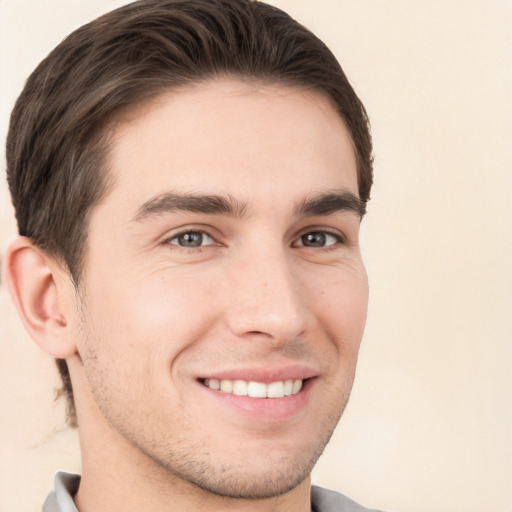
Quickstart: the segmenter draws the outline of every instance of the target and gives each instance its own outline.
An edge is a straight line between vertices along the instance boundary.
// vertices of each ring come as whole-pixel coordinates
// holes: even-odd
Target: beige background
[[[372,118],[376,157],[376,184],[362,235],[372,290],[368,326],[361,352],[359,370],[351,402],[333,440],[314,473],[315,482],[341,490],[367,504],[399,512],[512,512],[512,271],[512,164],[512,1],[508,0],[299,0],[274,1],[308,26],[330,45],[366,105]],[[76,436],[63,427],[62,405],[52,403],[52,389],[58,380],[52,364],[26,336],[3,288],[0,292],[1,322],[1,355],[0,512],[39,510],[56,468],[80,469]],[[29,72],[62,37],[81,24],[123,2],[109,0],[0,0],[0,138],[4,141],[10,109]],[[0,247],[16,232],[8,195],[3,183],[0,188]]]

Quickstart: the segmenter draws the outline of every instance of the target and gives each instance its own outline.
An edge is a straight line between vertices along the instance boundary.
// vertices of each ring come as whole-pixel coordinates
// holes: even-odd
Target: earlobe
[[[65,359],[76,353],[76,347],[69,332],[66,318],[63,311],[61,302],[63,293],[59,288],[56,274],[58,267],[54,260],[43,251],[33,245],[29,239],[19,236],[11,243],[6,252],[4,272],[7,285],[18,312],[27,331],[38,345],[47,353],[55,358]]]

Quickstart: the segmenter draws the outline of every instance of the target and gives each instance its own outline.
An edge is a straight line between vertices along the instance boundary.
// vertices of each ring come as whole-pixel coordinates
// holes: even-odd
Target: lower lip
[[[241,396],[212,389],[200,383],[198,383],[205,392],[220,404],[254,421],[267,422],[275,422],[288,420],[296,416],[306,408],[310,393],[314,385],[315,378],[310,378],[305,381],[300,391],[294,395],[286,396],[282,398],[254,398],[247,396]]]

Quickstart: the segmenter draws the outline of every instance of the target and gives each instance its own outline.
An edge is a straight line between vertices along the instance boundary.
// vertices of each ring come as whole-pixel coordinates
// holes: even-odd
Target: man
[[[368,285],[357,238],[372,184],[371,140],[365,110],[330,51],[316,37],[275,7],[248,0],[150,0],[133,2],[71,33],[33,72],[14,108],[7,143],[7,174],[20,234],[8,249],[5,262],[7,283],[25,326],[38,345],[57,361],[67,396],[70,422],[79,428],[83,466],[82,477],[60,473],[43,509],[47,512],[216,510],[271,511],[367,511],[342,495],[310,486],[310,474],[348,402],[366,315]]]

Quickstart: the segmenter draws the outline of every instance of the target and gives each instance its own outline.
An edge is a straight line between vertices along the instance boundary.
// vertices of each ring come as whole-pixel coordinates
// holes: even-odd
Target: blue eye
[[[336,244],[340,242],[340,238],[330,233],[322,231],[313,231],[315,232],[310,232],[303,235],[295,242],[294,246],[300,246],[314,248],[321,248],[331,246]]]
[[[174,236],[167,242],[173,245],[178,245],[185,248],[195,248],[203,246],[212,244],[213,240],[208,234],[200,231],[187,231]]]

